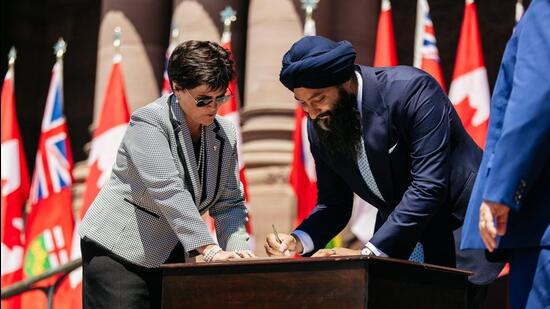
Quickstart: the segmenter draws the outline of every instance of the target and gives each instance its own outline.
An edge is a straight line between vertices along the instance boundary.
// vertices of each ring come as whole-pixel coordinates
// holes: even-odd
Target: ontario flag
[[[446,89],[440,64],[440,60],[436,40],[435,33],[427,0],[417,0],[417,11],[416,32],[414,58],[414,66],[423,70],[430,74],[440,85],[443,90],[447,90]]]
[[[63,69],[62,58],[59,57],[53,68],[42,125],[31,188],[30,197],[31,208],[27,216],[26,229],[26,241],[24,271],[25,277],[35,276],[68,262],[74,223],[72,209],[72,196],[71,192],[73,160],[67,130],[67,126],[63,111],[63,86],[62,77]],[[24,308],[45,308],[47,299],[42,291],[25,292],[22,297]],[[55,308],[64,307],[56,304],[67,300],[66,289],[68,285],[62,284],[54,298]],[[60,276],[54,276],[37,284],[50,284]]]
[[[393,26],[391,14],[391,5],[389,0],[382,0],[377,30],[375,52],[373,66],[376,67],[381,67],[394,66],[398,65],[394,36]]]
[[[4,80],[1,95],[1,285],[2,289],[17,282],[22,280],[23,253],[24,249],[23,238],[23,214],[25,203],[28,199],[30,182],[26,162],[24,151],[15,109],[13,65],[10,65]],[[20,308],[21,296],[15,296],[1,301],[1,307],[12,309]]]
[[[477,19],[476,7],[473,0],[466,0],[464,15],[458,47],[453,78],[449,92],[449,97],[461,119],[462,123],[466,130],[477,144],[482,148],[484,148],[488,125],[490,106],[490,95],[486,69],[485,67]]]

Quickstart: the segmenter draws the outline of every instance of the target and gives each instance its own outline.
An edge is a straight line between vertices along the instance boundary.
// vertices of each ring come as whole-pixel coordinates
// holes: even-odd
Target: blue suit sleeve
[[[550,13],[550,1],[534,1],[521,22],[521,32],[518,37],[518,46],[512,84],[512,89],[505,113],[500,136],[494,147],[494,151],[488,163],[489,171],[483,196],[484,200],[505,204],[515,210],[519,210],[522,202],[528,194],[529,187],[537,181],[541,169],[536,167],[544,166],[550,154],[550,86],[548,74],[550,66]]]

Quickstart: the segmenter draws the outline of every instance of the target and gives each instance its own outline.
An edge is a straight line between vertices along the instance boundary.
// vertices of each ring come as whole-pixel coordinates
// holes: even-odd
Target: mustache
[[[333,115],[332,111],[325,111],[317,116],[313,121],[315,123],[323,130],[326,131],[331,131],[330,125],[331,119],[333,116]]]

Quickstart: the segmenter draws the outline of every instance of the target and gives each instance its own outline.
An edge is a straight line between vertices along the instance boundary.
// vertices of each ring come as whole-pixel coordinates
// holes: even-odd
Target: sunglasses
[[[195,102],[197,107],[204,107],[209,105],[213,102],[217,105],[221,105],[227,102],[232,98],[233,94],[231,90],[227,88],[226,94],[223,96],[219,96],[214,98],[212,97],[208,97],[197,99],[191,94],[187,88],[184,89]]]

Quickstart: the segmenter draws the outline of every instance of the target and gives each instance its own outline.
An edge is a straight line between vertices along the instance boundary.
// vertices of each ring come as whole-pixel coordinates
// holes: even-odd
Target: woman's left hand
[[[313,253],[312,257],[321,257],[340,256],[362,255],[361,254],[361,250],[355,250],[346,248],[342,248],[338,247],[340,248],[324,249],[318,250],[314,255]]]

